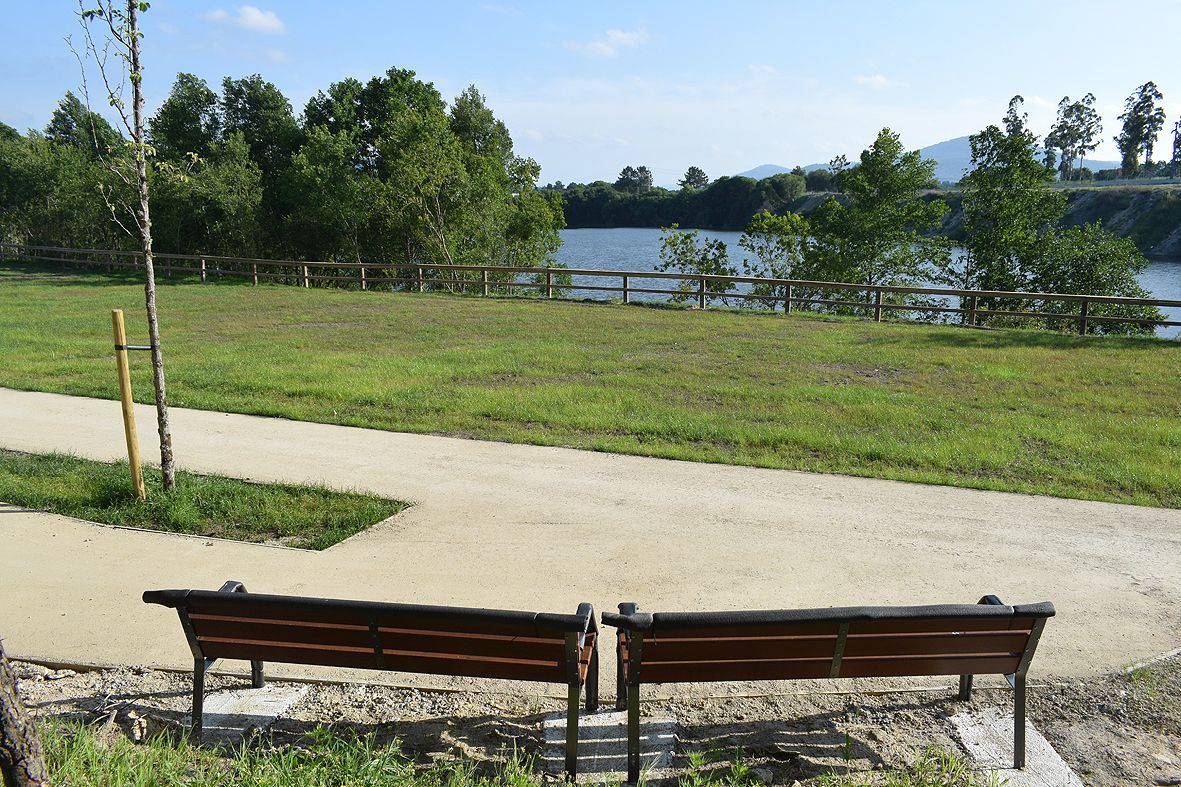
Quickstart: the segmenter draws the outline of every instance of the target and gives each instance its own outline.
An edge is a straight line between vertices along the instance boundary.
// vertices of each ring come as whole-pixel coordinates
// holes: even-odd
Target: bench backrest
[[[177,608],[195,654],[207,659],[235,659],[565,683],[571,679],[571,643],[577,645],[572,656],[583,678],[594,641],[593,610],[585,603],[572,615],[368,602],[204,590],[162,590],[144,592],[143,601]]]
[[[629,646],[620,648],[628,683],[652,683],[1025,673],[1045,620],[1055,613],[1050,603],[1010,607],[997,604],[842,608],[748,612],[673,613],[604,615],[604,622],[630,632]]]

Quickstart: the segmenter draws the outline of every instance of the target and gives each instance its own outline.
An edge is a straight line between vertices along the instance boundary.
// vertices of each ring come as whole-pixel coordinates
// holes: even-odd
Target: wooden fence
[[[1114,306],[1181,307],[1181,300],[1050,293],[899,286],[651,271],[644,272],[585,269],[396,263],[360,263],[278,260],[160,253],[155,255],[157,275],[167,277],[178,273],[196,276],[202,283],[227,277],[306,287],[317,285],[365,290],[385,286],[421,292],[431,290],[478,293],[483,296],[534,291],[548,299],[578,290],[617,294],[627,304],[634,294],[660,295],[695,301],[699,309],[727,299],[760,300],[786,310],[823,306],[860,310],[880,322],[886,313],[959,314],[965,324],[974,326],[987,317],[1071,321],[1084,336],[1091,325],[1105,323],[1131,323],[1149,327],[1181,327],[1181,320],[1155,320],[1101,313],[1095,307]],[[111,270],[142,268],[142,252],[95,249],[80,249],[0,243],[0,257]],[[637,279],[676,282],[675,289],[634,286]],[[959,298],[958,307],[939,302],[906,300],[906,296]],[[1077,311],[1032,311],[1030,304],[1077,306]],[[606,280],[601,284],[571,283],[565,275]],[[762,292],[728,292],[732,285],[747,285]],[[848,300],[837,296],[844,293],[861,293],[867,300]],[[1012,304],[1017,308],[995,308]]]

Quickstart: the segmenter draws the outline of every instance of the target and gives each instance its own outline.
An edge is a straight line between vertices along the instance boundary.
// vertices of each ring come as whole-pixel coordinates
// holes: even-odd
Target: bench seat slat
[[[836,643],[836,636],[709,638],[667,640],[660,637],[645,640],[643,660],[645,664],[690,660],[698,661],[798,657],[832,657]],[[866,655],[881,656],[939,653],[973,654],[980,653],[1020,653],[1029,635],[1021,632],[951,632],[895,635],[861,634],[848,636],[844,651],[845,657]]]
[[[649,663],[645,660],[641,670],[641,679],[644,684],[656,683],[808,679],[806,678],[830,678],[831,658],[723,660]],[[1012,673],[1016,668],[1020,657],[1005,654],[940,654],[928,656],[910,656],[894,658],[864,657],[847,658],[842,661],[839,677],[881,677]]]
[[[469,655],[516,658],[537,658],[556,661],[565,657],[563,640],[449,632],[430,632],[402,629],[380,628],[379,632],[383,651],[400,650],[431,652],[450,652]],[[305,645],[351,646],[373,651],[373,636],[369,628],[355,625],[343,626],[311,625],[260,620],[218,618],[204,615],[193,619],[194,629],[201,641],[236,639]]]
[[[352,667],[417,673],[513,679],[530,681],[565,682],[566,668],[564,662],[466,656],[461,655],[394,651],[384,651],[384,667],[378,667],[375,651],[341,646],[301,646],[288,643],[253,642],[247,640],[223,641],[201,640],[203,649],[210,657],[230,659],[257,660],[286,663]]]
[[[879,633],[936,633],[954,631],[1010,631],[1021,630],[1028,633],[1032,628],[1033,619],[1016,617],[966,617],[957,618],[854,620],[849,622],[849,633]],[[688,627],[672,627],[663,625],[658,621],[650,632],[645,633],[645,638],[680,639],[735,637],[836,635],[840,624],[833,622],[797,622]]]

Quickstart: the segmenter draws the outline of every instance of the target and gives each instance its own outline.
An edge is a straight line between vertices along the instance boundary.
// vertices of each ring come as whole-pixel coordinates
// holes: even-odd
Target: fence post
[[[309,288],[309,271],[308,267],[305,263],[303,266],[302,264],[303,286],[305,288]]]
[[[624,274],[623,279],[623,300],[624,304],[630,304],[630,276]]]
[[[879,287],[875,292],[875,322],[881,322],[883,311],[882,307],[883,297],[883,292]]]
[[[416,264],[417,278],[417,284],[418,292],[420,293],[424,292],[424,278],[423,269],[421,264]]]
[[[975,327],[977,323],[978,296],[972,295],[969,302],[969,325]]]
[[[257,262],[252,263],[252,282],[253,286],[258,286],[258,277]]]
[[[206,283],[207,281],[206,260],[202,257],[200,260],[200,283]]]
[[[785,314],[790,314],[792,311],[793,287],[790,283],[786,287],[786,297],[784,302]]]
[[[1089,300],[1084,299],[1081,304],[1079,327],[1079,334],[1085,336],[1087,333],[1089,310]]]
[[[700,279],[699,302],[699,308],[703,310],[707,308],[707,300],[706,279],[704,275]]]
[[[552,271],[547,268],[546,273],[546,299],[553,299]]]
[[[489,294],[489,277],[488,270],[484,269],[481,273],[482,273],[482,296],[487,297]]]
[[[367,286],[366,273],[365,267],[362,265],[360,268],[360,272],[361,290],[363,291],[367,290]]]

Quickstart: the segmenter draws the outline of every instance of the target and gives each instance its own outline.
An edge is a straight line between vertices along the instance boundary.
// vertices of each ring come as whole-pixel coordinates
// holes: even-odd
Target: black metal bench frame
[[[995,596],[987,595],[976,605],[947,605],[936,607],[875,607],[721,613],[675,613],[663,615],[669,629],[700,628],[702,641],[708,641],[710,627],[733,630],[745,625],[766,627],[806,623],[832,623],[838,626],[830,656],[824,657],[829,678],[842,677],[841,668],[851,625],[859,621],[902,621],[960,617],[1005,619],[1006,613],[994,608],[1006,606]],[[603,623],[617,628],[617,710],[627,709],[628,781],[637,784],[640,774],[640,685],[645,682],[652,684],[673,681],[644,680],[644,643],[646,639],[657,640],[662,614],[640,613],[636,603],[619,604],[619,613],[602,613]],[[1045,603],[1005,607],[1011,620],[1032,618],[1024,649],[1007,654],[1018,661],[1014,672],[1003,675],[1014,689],[1014,767],[1021,770],[1025,765],[1026,676],[1046,620],[1055,614],[1053,604]],[[775,677],[742,677],[738,668],[734,668],[734,675],[725,677],[676,677],[675,682],[695,682],[794,679]],[[962,674],[959,679],[958,698],[965,701],[971,698],[973,674]],[[962,636],[961,632],[940,629],[931,631],[929,636]],[[914,653],[911,657],[939,656],[935,654]],[[952,674],[944,672],[907,673],[910,674]],[[857,677],[875,677],[871,673]]]
[[[231,580],[224,583],[216,594],[244,594],[252,599],[281,600],[292,603],[324,604],[347,609],[349,605],[378,614],[410,610],[416,613],[441,613],[460,621],[471,619],[474,628],[473,635],[478,636],[480,621],[494,619],[498,615],[534,614],[534,620],[548,630],[562,633],[564,641],[565,681],[568,687],[568,698],[565,768],[571,779],[576,775],[580,697],[584,685],[586,709],[590,713],[598,708],[598,631],[592,606],[588,603],[580,604],[575,615],[559,615],[542,613],[518,613],[499,610],[467,609],[451,607],[358,602],[291,596],[269,596],[247,593],[243,583]],[[198,739],[202,733],[205,674],[221,657],[207,657],[190,612],[188,599],[193,592],[207,598],[213,594],[207,591],[172,590],[156,590],[143,592],[143,601],[176,609],[193,657],[192,723],[191,734]],[[373,616],[369,625],[372,636],[374,666],[365,668],[407,672],[428,672],[400,665],[397,657],[389,658],[383,651],[377,625]],[[251,659],[251,687],[258,688],[265,686],[264,661]],[[461,672],[449,673],[430,670],[430,674],[470,674]],[[523,677],[519,679],[549,681],[544,678]],[[318,662],[303,660],[295,663],[314,664]]]

